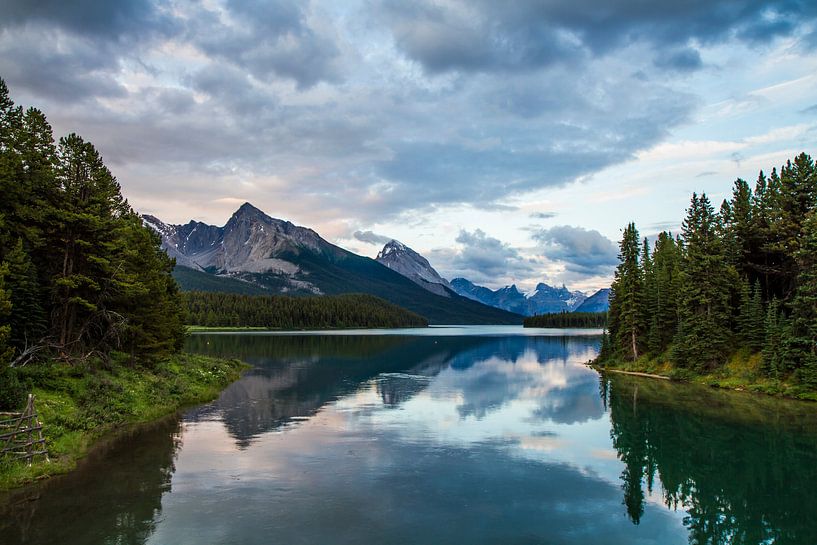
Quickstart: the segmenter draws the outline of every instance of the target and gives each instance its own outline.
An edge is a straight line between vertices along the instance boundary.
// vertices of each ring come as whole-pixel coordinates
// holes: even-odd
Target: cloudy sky
[[[587,290],[609,284],[621,227],[634,220],[644,235],[678,227],[692,191],[706,191],[716,202],[726,196],[735,177],[750,179],[804,150],[814,155],[817,132],[817,5],[812,1],[507,0],[330,0],[296,1],[0,0],[0,71],[17,103],[44,109],[58,136],[75,131],[95,143],[136,209],[176,224],[196,219],[221,225],[244,200],[275,216],[317,229],[325,238],[348,249],[374,256],[384,241],[395,237],[426,255],[445,277],[464,276],[493,287],[512,283],[529,290],[538,280]]]

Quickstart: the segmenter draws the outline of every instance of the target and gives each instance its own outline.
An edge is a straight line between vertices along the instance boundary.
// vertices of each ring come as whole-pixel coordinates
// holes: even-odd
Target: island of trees
[[[429,324],[426,319],[414,313],[374,296],[366,294],[348,294],[329,296],[307,296],[297,297],[277,295],[243,295],[239,294],[195,291],[183,294],[187,307],[188,324],[211,327],[259,327],[275,329],[370,327],[378,328],[397,327],[425,327]]]
[[[527,317],[523,322],[524,327],[539,328],[603,328],[607,326],[607,312],[565,312],[549,313]]]
[[[620,244],[620,261],[613,281],[609,314],[609,334],[605,336],[598,364],[668,372],[684,376],[704,375],[723,378],[725,384],[753,383],[755,388],[812,398],[817,385],[817,174],[812,158],[804,153],[767,175],[761,171],[753,187],[741,178],[735,181],[731,197],[716,211],[706,195],[693,194],[679,237],[663,231],[653,243],[641,238],[634,223],[627,226]]]

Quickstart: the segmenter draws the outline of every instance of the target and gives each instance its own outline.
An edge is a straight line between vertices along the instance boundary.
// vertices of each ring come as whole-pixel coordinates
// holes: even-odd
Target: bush
[[[18,379],[17,372],[13,369],[7,366],[3,366],[0,370],[0,410],[8,411],[12,411],[20,409],[25,401],[26,397],[25,389]]]

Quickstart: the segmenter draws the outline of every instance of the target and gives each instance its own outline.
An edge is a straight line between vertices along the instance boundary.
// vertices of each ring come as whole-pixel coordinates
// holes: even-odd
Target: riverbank
[[[91,368],[58,364],[31,366],[18,370],[18,378],[36,397],[35,403],[43,429],[51,460],[47,462],[39,457],[32,465],[0,459],[0,490],[12,489],[37,480],[72,470],[80,459],[99,441],[140,424],[150,422],[173,413],[186,406],[215,399],[224,387],[236,380],[247,366],[239,361],[182,353],[157,363],[149,368],[128,366],[124,361],[114,361],[107,365],[98,364]]]
[[[666,354],[654,358],[643,356],[634,361],[610,360],[604,362],[594,361],[591,366],[601,372],[608,371],[646,377],[673,380],[687,382],[725,389],[758,393],[779,397],[811,401],[817,401],[817,392],[786,377],[776,379],[765,376],[761,369],[761,354],[740,350],[731,356],[725,365],[718,370],[708,374],[698,374],[686,369],[674,368]]]

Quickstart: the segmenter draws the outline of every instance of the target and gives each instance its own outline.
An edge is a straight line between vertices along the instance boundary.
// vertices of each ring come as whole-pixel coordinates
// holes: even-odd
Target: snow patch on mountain
[[[446,297],[450,297],[450,285],[430,264],[426,258],[404,244],[396,240],[390,240],[377,255],[376,260],[380,263],[411,280],[430,292]]]

